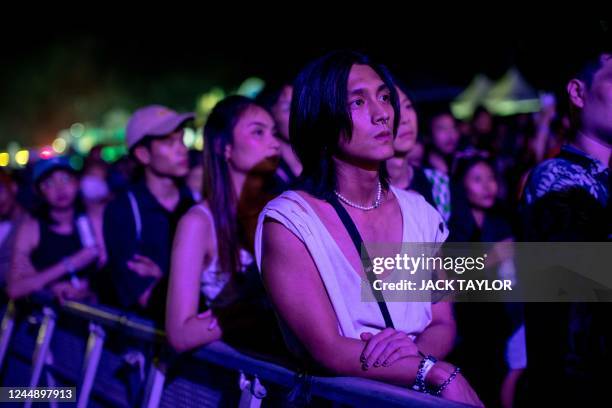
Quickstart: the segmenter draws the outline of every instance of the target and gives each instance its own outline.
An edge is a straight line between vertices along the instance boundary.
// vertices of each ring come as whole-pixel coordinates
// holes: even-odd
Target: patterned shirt
[[[432,185],[432,195],[438,211],[442,216],[446,223],[449,221],[451,212],[451,202],[450,181],[449,176],[437,170],[429,168],[425,168],[424,172],[427,178]]]
[[[596,199],[603,207],[607,206],[610,195],[610,188],[609,183],[610,171],[607,166],[578,149],[569,145],[564,145],[557,157],[543,162],[534,169],[529,177],[529,181],[525,188],[523,199],[525,204],[530,205],[551,191],[559,192],[574,187],[579,187],[584,189]]]

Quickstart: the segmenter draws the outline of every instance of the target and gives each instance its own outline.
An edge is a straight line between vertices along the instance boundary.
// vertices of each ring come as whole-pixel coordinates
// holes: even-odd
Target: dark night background
[[[11,141],[17,141],[24,147],[50,143],[60,130],[75,122],[97,121],[108,111],[118,107],[130,111],[142,104],[162,103],[179,110],[193,110],[198,96],[217,85],[226,90],[235,89],[247,77],[256,76],[268,81],[288,78],[296,74],[305,62],[334,48],[351,48],[367,52],[390,67],[423,98],[444,99],[452,96],[468,84],[475,74],[484,73],[495,81],[510,67],[517,66],[528,82],[537,90],[553,90],[563,84],[572,63],[587,53],[598,40],[603,18],[513,18],[459,18],[431,19],[414,16],[388,21],[366,9],[362,16],[339,18],[316,15],[301,22],[280,19],[263,22],[254,17],[250,21],[212,15],[195,18],[175,17],[145,25],[146,18],[128,17],[87,21],[75,18],[60,22],[48,21],[36,30],[4,30],[0,42],[0,151]]]

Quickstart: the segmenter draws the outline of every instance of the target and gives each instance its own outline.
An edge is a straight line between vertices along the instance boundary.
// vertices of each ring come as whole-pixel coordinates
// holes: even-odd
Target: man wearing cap
[[[126,141],[131,156],[140,165],[143,175],[139,180],[109,204],[104,215],[104,239],[107,247],[109,273],[113,298],[106,300],[128,310],[141,312],[156,319],[163,319],[166,291],[165,279],[168,274],[172,242],[177,221],[194,203],[189,190],[183,182],[188,170],[188,151],[183,142],[183,129],[186,123],[195,117],[192,113],[178,113],[163,106],[153,105],[138,109],[129,120],[126,130]]]

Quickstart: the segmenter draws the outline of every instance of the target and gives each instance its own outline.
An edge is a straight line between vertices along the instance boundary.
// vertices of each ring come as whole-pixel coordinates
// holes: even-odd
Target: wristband
[[[425,379],[428,373],[437,361],[437,359],[430,355],[428,355],[422,359],[419,365],[415,382],[412,387],[413,390],[424,393],[429,393],[425,383]]]

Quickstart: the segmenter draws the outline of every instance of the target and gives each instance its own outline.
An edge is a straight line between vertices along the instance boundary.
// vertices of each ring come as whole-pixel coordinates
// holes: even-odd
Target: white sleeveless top
[[[324,225],[308,202],[295,191],[287,191],[266,205],[259,217],[255,240],[255,251],[257,266],[261,272],[262,231],[265,218],[269,217],[281,223],[303,242],[311,255],[321,276],[338,321],[338,330],[342,336],[358,339],[362,332],[377,333],[385,328],[385,323],[377,302],[363,302],[361,295],[361,280]],[[420,194],[390,187],[397,198],[403,218],[403,242],[442,242],[448,237],[448,231],[440,215]],[[386,302],[396,330],[405,332],[414,337],[423,331],[431,321],[431,302]]]
[[[226,287],[230,281],[231,274],[227,271],[222,271],[219,262],[215,222],[211,212],[204,204],[198,204],[196,207],[209,218],[212,229],[212,237],[214,248],[211,261],[207,267],[202,271],[201,278],[201,291],[208,306],[222,304],[231,303],[238,295],[238,293],[230,293],[226,290],[223,295],[223,299],[220,299],[220,294]],[[245,268],[253,262],[253,256],[247,251],[240,248],[240,272],[244,272]]]

